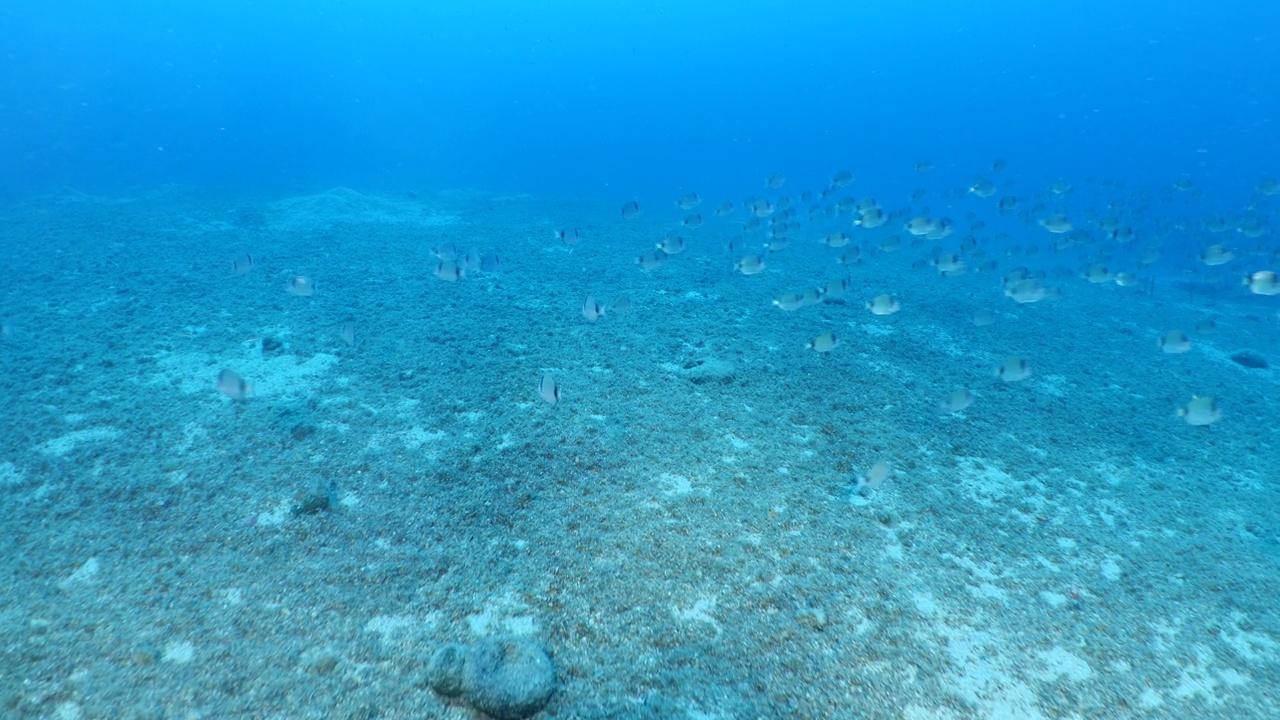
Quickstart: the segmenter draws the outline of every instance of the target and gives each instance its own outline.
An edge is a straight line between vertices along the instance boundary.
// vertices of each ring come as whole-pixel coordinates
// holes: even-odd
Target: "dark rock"
[[[446,644],[435,651],[429,662],[426,673],[426,679],[429,685],[438,693],[443,696],[452,698],[461,695],[463,691],[463,669],[467,652],[466,646],[455,644]]]
[[[540,712],[549,702],[556,689],[558,681],[553,661],[542,647],[531,641],[515,638],[485,640],[472,646],[465,654],[461,678],[462,696],[469,706],[497,720],[523,720]]]
[[[283,350],[283,342],[277,339],[269,337],[264,337],[262,340],[262,351],[264,355],[280,354]]]
[[[1251,350],[1245,350],[1234,353],[1230,356],[1233,361],[1244,367],[1254,369],[1267,369],[1269,365],[1266,359],[1261,354]]]

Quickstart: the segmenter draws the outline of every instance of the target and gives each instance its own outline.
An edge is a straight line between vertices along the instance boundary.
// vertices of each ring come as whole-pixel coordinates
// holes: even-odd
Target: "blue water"
[[[602,2],[52,1],[0,7],[0,718],[516,718],[1030,720],[1045,718],[1280,718],[1280,312],[1280,72],[1280,7],[1261,2]],[[639,265],[661,243],[672,254]]]

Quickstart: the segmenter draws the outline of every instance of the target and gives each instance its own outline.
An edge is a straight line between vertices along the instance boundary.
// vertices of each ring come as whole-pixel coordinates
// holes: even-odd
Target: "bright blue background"
[[[919,158],[932,159],[940,172],[967,179],[1003,156],[1024,184],[1093,176],[1164,185],[1184,176],[1238,198],[1280,165],[1275,119],[1280,101],[1280,2],[1099,2],[852,2],[544,1],[390,2],[315,0],[164,2],[29,2],[0,8],[0,191],[26,194],[69,184],[87,191],[110,191],[169,182],[272,192],[346,185],[363,189],[474,188],[621,198],[696,189],[708,198],[738,197],[775,169],[810,187],[842,166],[869,184],[902,182]]]

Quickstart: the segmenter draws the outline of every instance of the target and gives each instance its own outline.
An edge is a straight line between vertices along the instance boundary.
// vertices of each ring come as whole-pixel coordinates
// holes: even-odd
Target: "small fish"
[[[460,253],[456,245],[452,243],[445,243],[435,247],[432,251],[433,255],[438,259],[442,260],[446,259],[451,260],[455,260],[459,257]]]
[[[254,257],[248,253],[241,253],[234,258],[232,268],[234,273],[238,275],[243,275],[253,270],[258,264]]]
[[[1219,266],[1228,263],[1235,258],[1235,253],[1219,244],[1215,244],[1208,247],[1199,257],[1200,261],[1206,265],[1211,266]]]
[[[836,187],[843,188],[851,184],[855,180],[851,172],[847,170],[840,170],[831,178],[831,184]]]
[[[450,282],[455,282],[463,277],[463,270],[454,260],[448,259],[440,259],[434,271],[434,275],[443,280]]]
[[[974,401],[974,396],[966,389],[959,389],[954,391],[944,399],[938,402],[938,406],[941,411],[949,413],[958,413],[963,411],[969,407]]]
[[[873,229],[881,226],[888,222],[889,216],[879,208],[871,208],[859,211],[859,218],[854,221],[854,224],[865,229]]]
[[[901,248],[901,238],[896,235],[883,239],[879,245],[880,252],[891,253],[895,252]]]
[[[984,327],[992,325],[997,321],[997,316],[991,309],[978,309],[973,315],[971,319],[972,323],[978,327]]]
[[[288,293],[294,296],[301,297],[307,297],[313,295],[315,288],[313,280],[306,276],[299,275],[292,278],[285,288]]]
[[[735,263],[734,269],[744,275],[753,275],[763,272],[765,268],[765,263],[763,258],[759,255],[746,255]]]
[[[842,298],[852,286],[852,279],[847,278],[838,278],[830,280],[821,292],[822,298],[829,302],[842,302]]]
[[[1214,319],[1207,319],[1200,322],[1196,325],[1196,332],[1200,335],[1212,335],[1216,333],[1218,327]]]
[[[674,255],[683,252],[686,248],[686,244],[683,238],[677,233],[671,232],[664,238],[663,242],[659,243],[656,247],[668,255]]]
[[[932,259],[930,263],[941,274],[948,277],[960,274],[964,271],[966,266],[964,260],[957,254],[952,253],[942,255]]]
[[[890,294],[882,294],[866,302],[866,308],[876,315],[883,316],[891,315],[900,311],[900,302]]]
[[[734,212],[735,208],[734,202],[726,201],[717,207],[715,213],[719,217],[726,217]]]
[[[641,211],[639,203],[633,199],[624,203],[621,208],[621,213],[624,219],[631,219],[639,215]]]
[[[1101,264],[1094,264],[1086,269],[1083,276],[1086,281],[1093,284],[1107,283],[1112,281],[1113,276],[1105,266]]]
[[[541,377],[538,387],[539,396],[546,402],[553,405],[558,403],[561,399],[561,391],[560,386],[554,377],[549,373],[544,373]]]
[[[616,315],[624,313],[630,310],[632,306],[631,300],[626,296],[621,295],[612,299],[608,305],[608,311],[612,314]]]
[[[979,178],[968,188],[968,192],[973,194],[981,198],[987,198],[992,196],[996,193],[997,189],[993,182],[985,178]]]
[[[480,263],[480,271],[488,273],[500,273],[502,265],[499,255],[495,253],[491,253],[482,257]]]
[[[904,224],[903,229],[910,234],[917,237],[929,234],[935,228],[935,222],[926,217],[922,216],[917,216],[912,218]]]
[[[800,293],[793,293],[784,293],[774,298],[773,305],[785,311],[793,311],[802,307],[806,304],[804,295]]]
[[[849,235],[841,231],[837,231],[829,234],[821,240],[823,243],[832,248],[839,248],[848,245],[851,240]]]
[[[928,160],[921,160],[916,163],[915,168],[918,173],[926,173],[932,171],[934,167],[933,163]]]
[[[786,177],[779,173],[774,173],[766,178],[765,183],[768,188],[773,189],[779,189],[785,185],[786,181]]]
[[[648,271],[657,269],[663,266],[669,256],[665,251],[659,248],[643,254],[636,258],[636,262],[642,269]]]
[[[806,344],[806,348],[814,350],[820,353],[830,352],[838,345],[840,341],[833,332],[826,332],[816,337]]]
[[[354,347],[356,343],[355,327],[355,323],[351,321],[343,322],[343,324],[340,329],[340,337],[348,347]]]
[[[684,210],[690,210],[696,208],[702,201],[696,192],[685,195],[679,198],[676,202],[677,207]]]
[[[837,260],[840,264],[847,265],[859,265],[862,261],[862,252],[859,247],[856,246],[846,249]]]
[[[1222,410],[1216,399],[1210,396],[1194,396],[1186,406],[1178,408],[1177,414],[1189,424],[1195,426],[1208,426],[1220,420],[1222,416]]]
[[[583,315],[589,322],[594,323],[605,314],[605,308],[601,305],[591,296],[587,296],[582,306],[581,310]]]
[[[1244,279],[1244,283],[1252,293],[1259,295],[1268,296],[1280,295],[1280,275],[1273,271],[1259,271],[1251,274]]]
[[[1158,346],[1165,354],[1181,354],[1192,350],[1192,344],[1190,339],[1183,331],[1174,329],[1167,332],[1158,339]]]
[[[692,229],[700,228],[704,223],[702,216],[699,214],[693,214],[683,219],[681,224],[685,227]]]
[[[246,399],[248,395],[252,392],[252,386],[234,371],[227,369],[220,370],[217,380],[217,387],[219,391],[233,400],[238,401]]]
[[[775,211],[774,205],[767,199],[760,198],[755,200],[749,205],[749,209],[756,218],[762,218],[767,217]]]
[[[1008,358],[999,366],[995,370],[995,376],[1005,382],[1015,382],[1023,380],[1031,375],[1031,370],[1029,364],[1024,358],[1013,356]]]
[[[1127,272],[1119,272],[1114,275],[1114,280],[1117,285],[1121,287],[1134,287],[1138,285],[1140,281],[1134,274]]]
[[[580,240],[580,235],[577,228],[568,228],[555,231],[555,237],[564,244],[571,247],[577,245]]]
[[[1074,228],[1064,214],[1052,214],[1047,217],[1039,221],[1042,227],[1051,233],[1058,234],[1068,233]]]
[[[869,491],[875,491],[888,479],[891,473],[891,467],[886,461],[879,461],[870,467],[865,475],[859,477],[854,491],[859,494],[864,494]]]
[[[997,207],[998,211],[1002,214],[1008,214],[1014,212],[1017,207],[1017,198],[1014,196],[1004,196],[999,200]]]
[[[1001,172],[1006,168],[1007,164],[1005,160],[1001,158],[999,158],[992,162],[992,170],[996,172]]]

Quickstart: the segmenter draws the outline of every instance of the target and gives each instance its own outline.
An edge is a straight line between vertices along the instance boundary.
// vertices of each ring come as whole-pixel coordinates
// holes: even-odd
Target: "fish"
[[[1158,346],[1165,354],[1181,354],[1192,350],[1192,344],[1190,339],[1183,331],[1174,329],[1167,332],[1158,339]]]
[[[932,171],[934,167],[933,163],[928,160],[918,160],[915,166],[916,171],[920,173],[924,173]]]
[[[1018,201],[1016,196],[1004,196],[998,201],[997,208],[998,212],[1002,214],[1008,214],[1013,212],[1016,210]]]
[[[1244,278],[1244,283],[1249,289],[1251,293],[1259,295],[1268,296],[1280,295],[1280,278],[1275,271],[1258,271],[1249,275]]]
[[[844,265],[859,265],[862,261],[862,252],[859,247],[853,246],[844,251],[836,261]]]
[[[242,275],[246,274],[255,268],[258,264],[254,257],[248,253],[242,253],[233,258],[232,268],[234,273],[238,275]]]
[[[1210,318],[1197,323],[1196,328],[1197,335],[1211,335],[1216,333],[1217,329],[1216,321]]]
[[[600,318],[605,315],[605,308],[601,305],[591,296],[587,296],[582,306],[581,310],[583,315],[589,322],[594,323]]]
[[[1031,375],[1031,370],[1028,362],[1024,358],[1013,356],[1008,358],[999,366],[995,370],[995,376],[1005,382],[1016,382],[1025,379]]]
[[[676,202],[677,207],[684,210],[690,210],[696,208],[702,201],[696,192],[693,192],[680,197]]]
[[[767,217],[773,213],[775,209],[773,204],[767,199],[760,198],[755,200],[748,206],[750,211],[754,214],[756,218],[762,218]]]
[[[554,377],[549,373],[544,373],[541,377],[539,382],[538,389],[539,396],[546,402],[553,405],[559,403],[561,399],[561,390],[560,386]]]
[[[621,213],[623,218],[627,219],[631,219],[639,215],[641,211],[639,203],[635,200],[631,200],[624,203],[621,207]]]
[[[929,263],[935,268],[944,276],[952,276],[960,274],[965,270],[966,266],[964,261],[958,254],[950,253],[933,258]]]
[[[1178,408],[1177,415],[1182,418],[1189,424],[1195,426],[1209,426],[1219,421],[1222,416],[1222,410],[1216,399],[1211,396],[1193,396],[1191,400],[1186,406]]]
[[[840,302],[843,297],[852,286],[852,280],[848,277],[831,279],[821,292],[822,298],[829,302]]]
[[[699,214],[693,214],[683,219],[681,224],[685,227],[692,229],[700,228],[704,223],[702,216]]]
[[[831,182],[833,186],[841,188],[846,187],[853,182],[854,178],[851,172],[847,170],[840,170],[832,177]]]
[[[636,262],[642,269],[647,271],[659,268],[664,264],[669,256],[666,252],[661,249],[654,249],[637,257]]]
[[[979,177],[966,191],[981,198],[987,198],[992,196],[996,193],[997,189],[993,182],[985,178]]]
[[[499,255],[495,253],[490,253],[482,257],[480,261],[480,271],[488,273],[498,273],[501,271],[502,263]]]
[[[876,315],[883,316],[892,315],[900,310],[900,304],[898,300],[889,294],[882,294],[866,302],[866,308]]]
[[[735,208],[734,202],[727,201],[717,206],[715,213],[718,217],[726,217],[734,212]]]
[[[678,234],[674,232],[670,232],[656,247],[667,255],[674,255],[683,252],[686,248],[686,244],[683,238]]]
[[[432,253],[437,259],[441,259],[456,260],[460,254],[457,246],[453,243],[444,243],[433,248]]]
[[[854,222],[855,225],[865,229],[872,229],[880,227],[887,223],[890,217],[879,208],[871,208],[859,211],[859,217]]]
[[[878,461],[869,468],[866,473],[858,478],[855,488],[855,492],[859,494],[864,494],[869,491],[877,490],[889,477],[891,473],[891,468],[888,462],[882,461]]]
[[[219,372],[217,380],[217,387],[219,391],[234,401],[245,400],[252,391],[252,386],[248,383],[236,372],[228,369],[224,369]]]
[[[1055,213],[1039,221],[1041,226],[1051,233],[1058,234],[1068,233],[1074,228],[1065,215],[1059,213]]]
[[[463,270],[454,260],[448,259],[440,259],[437,264],[434,273],[436,277],[449,282],[455,282],[459,280],[463,277]]]
[[[313,295],[315,290],[315,285],[313,280],[307,276],[298,275],[293,277],[285,287],[286,291],[291,295],[298,297],[307,297]]]
[[[763,272],[765,268],[765,263],[763,257],[752,254],[743,257],[735,263],[734,269],[744,275],[753,275]]]
[[[837,231],[829,234],[821,240],[823,243],[830,247],[835,248],[843,247],[849,244],[851,237],[847,234],[841,231]]]
[[[962,388],[954,391],[945,398],[938,402],[938,407],[941,411],[949,413],[958,413],[963,411],[969,407],[974,401],[974,396],[966,389]]]
[[[577,228],[565,228],[567,229],[556,230],[555,233],[556,238],[566,245],[571,247],[577,245],[580,240],[580,235]]]
[[[768,188],[773,189],[779,189],[785,185],[786,181],[786,177],[779,173],[773,173],[766,178],[765,183]]]
[[[1220,266],[1228,263],[1235,258],[1235,253],[1219,243],[1210,246],[1203,251],[1199,257],[1200,262],[1208,266]]]
[[[793,311],[802,307],[806,304],[804,294],[791,292],[779,295],[773,299],[773,305],[785,311]]]
[[[821,353],[831,352],[840,342],[839,338],[832,332],[827,332],[817,336],[806,344],[806,348]]]
[[[978,327],[984,327],[992,325],[997,321],[997,316],[991,309],[979,309],[972,315],[971,322]]]
[[[340,329],[340,337],[347,346],[354,347],[356,343],[355,327],[355,323],[351,321],[348,321],[343,323]]]

